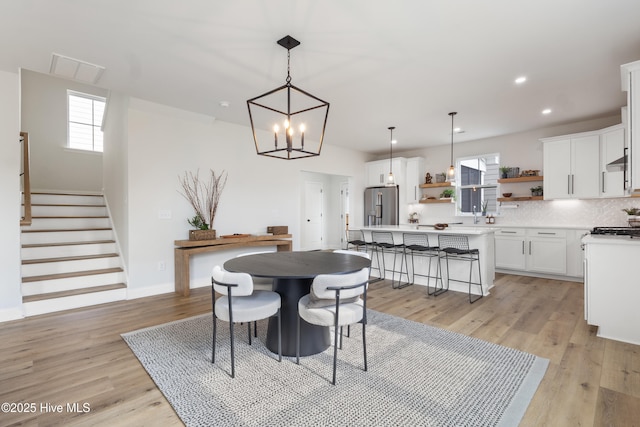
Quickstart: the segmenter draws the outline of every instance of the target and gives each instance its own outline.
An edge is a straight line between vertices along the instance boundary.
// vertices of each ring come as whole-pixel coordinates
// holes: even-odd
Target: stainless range
[[[640,227],[594,227],[590,234],[595,235],[620,236],[628,236],[631,238],[640,238]]]

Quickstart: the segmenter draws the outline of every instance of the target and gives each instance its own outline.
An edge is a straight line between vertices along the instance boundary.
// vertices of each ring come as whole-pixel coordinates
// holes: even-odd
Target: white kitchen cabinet
[[[598,132],[590,132],[565,136],[540,139],[543,143],[544,199],[577,199],[598,198],[600,194],[600,137]]]
[[[626,111],[627,115],[626,119],[627,125],[627,137],[628,157],[630,170],[628,175],[630,179],[628,186],[633,192],[640,192],[640,131],[638,130],[640,125],[640,61],[636,61],[621,66],[622,90],[627,92],[627,107]]]
[[[640,239],[632,239],[626,236],[587,236],[583,240],[585,248],[585,311],[587,323],[598,326],[597,336],[634,344],[640,344],[640,310],[638,310],[638,301],[640,301],[640,288],[637,276],[637,263],[640,258]]]
[[[557,275],[567,275],[567,249],[566,230],[561,229],[515,228],[503,228],[495,233],[495,248],[496,268],[499,268],[524,272],[541,273]]]
[[[607,170],[607,165],[612,162],[621,158],[625,155],[625,127],[621,124],[603,130],[600,138],[601,180],[601,192],[600,196],[604,198],[621,197],[625,196],[625,174],[624,170]]]
[[[406,159],[398,157],[399,158],[394,158],[392,162],[388,160],[383,160],[368,162],[365,165],[366,186],[378,186],[385,185],[391,168],[393,172],[396,184],[400,186],[402,192],[406,182]]]
[[[525,229],[514,228],[501,229],[495,233],[495,256],[496,268],[500,268],[523,271],[526,269],[525,242]]]
[[[527,250],[527,271],[553,274],[566,275],[567,268],[566,255],[567,251],[565,230],[547,229],[533,229],[527,231],[527,241],[525,250]]]
[[[367,162],[365,166],[366,186],[376,186],[385,185],[386,183],[387,176],[389,172],[389,161],[380,160],[380,161]]]
[[[406,164],[406,197],[407,203],[418,203],[421,197],[421,191],[420,186],[424,180],[424,158],[420,157],[408,158]]]

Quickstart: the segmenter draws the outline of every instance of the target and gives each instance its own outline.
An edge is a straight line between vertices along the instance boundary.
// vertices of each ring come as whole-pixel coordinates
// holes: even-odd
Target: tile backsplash
[[[503,202],[496,217],[495,225],[548,226],[563,226],[591,228],[595,226],[628,226],[626,213],[621,209],[635,207],[640,208],[640,198],[613,198],[611,199],[576,200],[534,201],[512,202]],[[467,224],[473,224],[473,219],[469,216],[454,216],[454,205],[445,204],[437,206],[427,205],[429,207],[412,205],[412,210],[420,213],[420,224],[428,224],[440,222],[463,222]],[[479,218],[480,223],[485,224],[484,218]]]
[[[622,208],[640,207],[640,199],[632,198],[614,198],[612,199],[573,200],[534,201],[518,202],[506,202],[501,206],[500,215],[496,222],[506,225],[553,226],[566,226],[591,228],[595,226],[628,226],[627,215]]]

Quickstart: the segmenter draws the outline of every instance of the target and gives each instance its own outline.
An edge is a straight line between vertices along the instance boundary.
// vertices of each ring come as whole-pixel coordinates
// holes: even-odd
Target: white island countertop
[[[360,229],[366,231],[379,231],[424,233],[435,234],[446,234],[469,235],[481,235],[494,233],[501,228],[500,227],[464,225],[465,224],[453,224],[442,230],[437,230],[431,225],[396,225],[398,226],[390,225],[355,227],[352,229]]]

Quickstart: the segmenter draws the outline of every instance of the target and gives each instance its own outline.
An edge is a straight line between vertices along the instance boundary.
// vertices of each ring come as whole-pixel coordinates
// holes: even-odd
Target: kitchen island
[[[493,286],[495,275],[495,262],[494,233],[498,228],[483,226],[451,225],[443,230],[436,230],[433,226],[417,225],[402,225],[394,226],[385,225],[381,226],[374,226],[360,227],[364,234],[365,241],[372,242],[371,231],[391,231],[395,244],[402,244],[404,233],[423,233],[428,235],[430,246],[438,246],[438,235],[443,234],[468,236],[469,248],[478,249],[480,254],[480,266],[483,296],[489,295],[489,291]],[[469,262],[456,260],[450,260],[450,274],[452,279],[468,281],[469,275]],[[415,271],[419,274],[427,275],[429,262],[427,258],[415,256]],[[467,283],[460,282],[451,280],[448,285],[450,290],[468,293],[469,289]],[[419,276],[415,276],[415,284],[426,286],[429,279],[429,285],[433,287],[436,280]],[[442,277],[445,288],[448,279],[446,266],[442,260]],[[477,266],[474,262],[472,273],[472,282],[479,282]],[[385,254],[385,262],[387,266],[393,265],[393,254]],[[479,286],[472,286],[472,294],[479,294]],[[404,273],[400,281],[404,282],[410,281]],[[396,262],[397,270],[400,263],[400,254]],[[391,279],[391,273],[387,272],[385,278]],[[374,273],[376,261],[372,258]],[[406,274],[407,268],[405,264],[403,270]],[[431,272],[434,276],[434,265]]]

